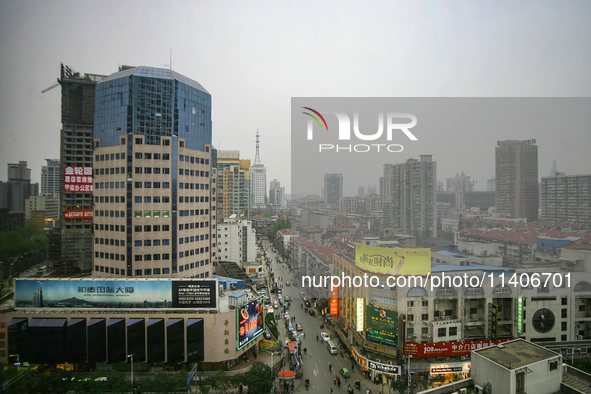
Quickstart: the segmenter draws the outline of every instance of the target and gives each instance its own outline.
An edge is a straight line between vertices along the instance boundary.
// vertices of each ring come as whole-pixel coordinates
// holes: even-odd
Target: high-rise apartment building
[[[217,170],[217,198],[218,220],[229,217],[233,214],[240,218],[242,214],[244,218],[250,218],[251,192],[251,169],[250,160],[241,160],[239,151],[218,151]]]
[[[61,115],[62,127],[60,133],[60,211],[62,213],[62,254],[66,260],[74,262],[82,271],[90,271],[92,267],[93,253],[92,215],[93,208],[92,199],[93,134],[93,130],[95,106],[95,89],[97,82],[106,76],[93,74],[81,74],[62,64],[59,81],[61,88]],[[84,175],[84,188],[80,188],[82,181]],[[66,271],[74,267],[66,267]],[[68,179],[64,177],[68,172]]]
[[[504,141],[498,141],[495,149],[496,165],[496,208],[499,213],[503,213],[513,218],[526,218],[529,222],[538,220],[539,195],[538,190],[538,147],[535,139],[523,141],[510,140]]]
[[[212,147],[211,96],[205,88],[197,82],[171,70],[146,67],[122,67],[120,71],[105,78],[96,85],[96,106],[94,128],[94,256],[93,275],[103,277],[181,277],[202,278],[211,276],[217,247],[216,243],[215,212],[216,152]]]
[[[251,168],[252,184],[252,191],[251,204],[254,206],[263,206],[267,204],[266,174],[266,169],[264,165],[260,163],[259,142],[259,134],[257,129],[256,140],[256,151],[254,164]]]
[[[324,181],[324,196],[325,204],[329,205],[332,204],[338,204],[343,197],[343,177],[341,173],[337,174],[325,174]]]
[[[494,193],[496,186],[496,182],[495,178],[492,178],[487,180],[487,191],[493,191]]]
[[[575,223],[587,226],[588,229],[591,228],[591,175],[570,175],[568,176],[563,173],[557,173],[555,176],[543,177],[541,183],[541,194],[542,214],[543,220],[567,223]]]
[[[427,229],[432,235],[436,234],[437,225],[436,194],[436,162],[432,160],[432,155],[421,155],[420,160],[412,159],[407,160],[406,163],[384,166],[384,179],[380,183],[391,188],[389,192],[385,190],[381,194],[389,198],[386,213],[392,217],[387,218],[387,225],[401,229],[404,233],[413,235],[417,231],[423,234]]]
[[[61,168],[59,159],[44,159],[47,161],[47,165],[42,167],[41,172],[41,194],[50,193],[60,193],[60,182],[61,176],[60,172]]]
[[[283,206],[285,202],[285,188],[280,186],[280,182],[275,179],[270,182],[269,197],[269,204],[279,206]]]
[[[6,208],[13,212],[26,212],[26,200],[32,196],[37,196],[39,191],[38,184],[31,184],[31,170],[27,166],[27,161],[19,161],[19,163],[8,163],[8,182],[0,182],[0,208]]]

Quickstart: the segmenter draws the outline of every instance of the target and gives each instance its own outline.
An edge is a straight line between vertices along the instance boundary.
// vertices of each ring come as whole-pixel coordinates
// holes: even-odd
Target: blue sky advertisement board
[[[263,298],[262,296],[248,302],[248,303],[242,306],[237,309],[237,349],[239,350],[254,340],[264,332],[264,309]]]
[[[113,308],[140,309],[168,308],[175,309],[199,308],[212,309],[217,308],[217,280],[185,279],[180,280],[172,279],[144,279],[138,280],[126,279],[15,279],[15,308],[44,308],[109,309]]]

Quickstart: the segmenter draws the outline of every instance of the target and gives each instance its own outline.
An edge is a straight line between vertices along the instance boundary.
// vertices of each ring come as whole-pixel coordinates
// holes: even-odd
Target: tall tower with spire
[[[254,206],[263,206],[267,204],[266,174],[266,170],[265,165],[261,164],[259,147],[260,143],[260,136],[257,129],[256,140],[256,150],[254,164],[251,168],[251,172],[252,180],[251,184],[252,186],[252,193],[251,204]]]

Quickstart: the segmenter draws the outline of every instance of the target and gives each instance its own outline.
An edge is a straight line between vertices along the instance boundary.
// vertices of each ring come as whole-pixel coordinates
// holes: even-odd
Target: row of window
[[[188,189],[205,190],[209,190],[209,184],[191,183],[185,183],[179,182],[179,189]]]
[[[135,188],[160,188],[169,189],[170,187],[170,182],[135,182],[134,185]]]
[[[135,145],[142,145],[143,143],[143,139],[141,138],[135,138]],[[162,139],[162,145],[166,146],[170,146],[170,139]],[[125,143],[125,141],[122,137],[121,142],[122,145],[126,144]],[[158,143],[157,145],[159,145]]]
[[[179,171],[179,175],[203,177],[209,177],[209,171],[203,171],[184,169],[180,168]]]
[[[116,189],[120,188],[124,189],[125,187],[125,182],[96,182],[95,185],[95,189]]]
[[[205,223],[203,222],[195,222],[193,223],[189,223],[179,224],[179,230],[183,230],[194,229],[202,228],[204,226],[200,227],[200,223]],[[215,229],[215,225],[212,225],[212,228]],[[213,235],[214,239],[215,237],[215,232]],[[215,218],[216,217],[212,218],[215,219]]]
[[[209,202],[209,197],[189,196],[179,196],[179,203],[194,203],[205,202]],[[212,197],[212,201],[215,201],[215,197]],[[213,189],[213,193],[215,193],[215,189]],[[213,206],[212,209],[215,209],[215,206]]]
[[[179,266],[179,272],[184,272],[182,271],[187,270],[197,268],[201,266],[209,265],[209,259],[205,259],[207,260],[203,260],[193,263],[182,265]],[[206,277],[208,277],[209,273],[210,272],[206,272]]]
[[[162,246],[167,246],[171,243],[169,239],[165,239],[159,240],[160,239],[156,239],[152,240],[137,240],[133,243],[135,247],[150,246],[159,246],[164,245]]]
[[[135,218],[149,218],[153,217],[156,218],[160,218],[161,216],[164,218],[168,218],[169,216],[169,210],[157,211],[159,210],[150,211],[152,210],[146,210],[142,212],[141,210],[136,210],[135,213]]]
[[[98,272],[104,272],[113,274],[118,275],[125,276],[125,270],[123,269],[120,270],[119,268],[107,267],[103,266],[95,265],[95,271]]]
[[[209,165],[209,159],[207,159],[196,157],[184,155],[179,155],[179,161],[182,162],[182,161],[199,164],[204,164]]]
[[[144,173],[145,174],[155,174],[159,175],[162,174],[166,174],[164,175],[170,174],[170,168],[166,167],[161,167],[163,168],[157,167],[135,167],[135,174],[140,174]]]
[[[179,258],[187,257],[195,255],[197,255],[209,252],[209,247],[200,247],[202,248],[197,248],[193,250],[194,249],[183,251],[184,252],[179,252]]]
[[[94,170],[94,174],[95,176],[102,175],[125,174],[125,167],[114,167],[110,168],[95,168]]]
[[[145,153],[140,152],[136,152],[135,155],[135,159],[144,159],[165,160],[170,160],[170,154],[168,153],[160,154],[162,153],[151,153],[143,152]]]
[[[108,259],[118,261],[125,261],[125,254],[118,254],[101,252],[95,251],[95,257],[97,258]]]
[[[164,231],[170,231],[170,226],[168,225],[146,225],[142,226],[137,224],[134,228],[134,232],[150,232],[155,231],[153,232]]]
[[[95,230],[101,230],[114,232],[112,231],[118,231],[125,232],[125,226],[123,225],[113,225],[95,224]]]
[[[160,253],[156,253],[154,254],[135,255],[134,257],[134,261],[138,262],[145,261],[155,261],[166,260],[170,260],[170,254],[168,253],[158,254]]]
[[[118,153],[114,154],[107,154],[95,155],[95,161],[105,161],[114,160],[125,159],[125,153]]]
[[[209,234],[204,234],[200,235],[188,237],[180,238],[178,244],[182,244],[186,243],[197,242],[210,239],[209,238]]]
[[[107,197],[101,196],[102,197],[95,196],[95,203],[125,203],[125,197],[123,196],[105,196]]]
[[[136,196],[134,200],[136,204],[137,203],[169,203],[170,201],[170,197],[168,196]]]
[[[99,237],[95,238],[95,244],[105,245],[120,246],[125,246],[125,241],[123,240],[114,239],[102,238],[97,238]]]
[[[104,210],[103,210],[95,210],[94,217],[125,217],[125,211]]]

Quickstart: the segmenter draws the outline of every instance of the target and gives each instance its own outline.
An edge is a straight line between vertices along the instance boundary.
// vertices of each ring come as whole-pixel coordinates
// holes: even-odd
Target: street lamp
[[[134,392],[134,387],[133,370],[133,354],[130,354],[126,356],[128,357],[126,358],[130,359],[131,363],[131,377],[132,393]]]
[[[572,350],[571,359],[571,365],[574,365],[574,360],[575,350],[579,352],[580,355],[581,349],[582,348],[576,348],[576,350],[573,346]]]

